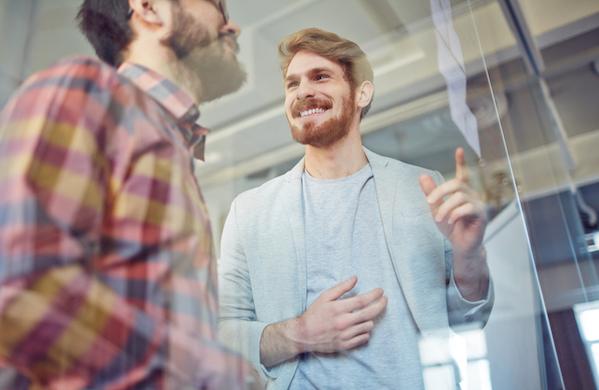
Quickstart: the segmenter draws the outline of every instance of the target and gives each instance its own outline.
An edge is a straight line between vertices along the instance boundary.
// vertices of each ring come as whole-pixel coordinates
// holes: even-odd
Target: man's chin
[[[331,118],[322,123],[310,120],[300,125],[293,124],[288,120],[290,126],[293,139],[300,144],[307,145],[318,148],[327,148],[335,144],[347,136],[349,129],[349,113],[341,118]]]
[[[244,84],[247,78],[247,75],[240,63],[238,68],[229,72],[223,72],[219,75],[214,75],[214,78],[208,81],[203,83],[205,91],[205,95],[204,101],[208,102],[238,91]]]
[[[307,146],[310,146],[318,148],[323,148],[329,146],[337,140],[331,139],[317,129],[309,126],[301,128],[294,126],[291,128],[293,139],[300,144]]]
[[[242,87],[247,78],[247,74],[243,66],[237,59],[233,53],[221,53],[225,55],[210,58],[204,56],[196,61],[195,71],[201,81],[202,93],[202,102],[209,102],[237,91]]]

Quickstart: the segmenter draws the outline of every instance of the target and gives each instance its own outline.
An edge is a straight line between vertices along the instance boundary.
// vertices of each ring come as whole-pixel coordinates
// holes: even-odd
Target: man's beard
[[[342,99],[342,111],[340,116],[332,118],[317,126],[314,122],[307,122],[302,127],[296,126],[288,119],[292,134],[293,139],[304,145],[308,145],[319,148],[325,148],[331,146],[348,135],[351,123],[354,118],[354,109],[355,97],[351,92],[348,98]],[[306,105],[309,106],[311,102],[307,102]],[[312,104],[317,103],[314,100]]]
[[[211,101],[238,90],[246,80],[246,73],[243,67],[227,46],[226,40],[229,39],[236,43],[236,39],[234,33],[220,33],[217,38],[213,39],[203,26],[187,13],[177,3],[173,3],[173,15],[174,25],[173,30],[169,36],[163,40],[163,44],[171,48],[179,61],[178,70],[183,74],[179,74],[195,91],[200,90],[201,96],[197,97],[202,102]]]

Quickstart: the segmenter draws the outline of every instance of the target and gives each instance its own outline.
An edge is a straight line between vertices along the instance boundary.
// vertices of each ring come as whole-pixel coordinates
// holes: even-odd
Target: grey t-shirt
[[[388,299],[387,309],[377,320],[368,344],[348,352],[335,354],[305,354],[300,357],[298,368],[290,386],[293,390],[320,389],[422,389],[423,385],[418,348],[417,330],[394,272],[384,235],[372,171],[369,164],[354,174],[341,179],[329,180],[314,179],[306,171],[302,177],[306,246],[307,275],[307,305],[312,304],[321,293],[353,275],[358,275],[358,284],[348,295],[364,293],[376,288],[383,288]]]

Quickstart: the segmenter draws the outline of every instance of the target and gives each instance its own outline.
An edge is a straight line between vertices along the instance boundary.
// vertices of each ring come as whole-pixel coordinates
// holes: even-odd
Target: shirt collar
[[[199,109],[191,97],[179,87],[172,82],[152,70],[137,64],[126,62],[119,67],[119,73],[131,80],[138,87],[164,107],[167,111],[173,115],[177,121],[189,148],[192,150],[194,157],[204,161],[205,139],[209,130],[201,126],[196,123],[200,115]]]

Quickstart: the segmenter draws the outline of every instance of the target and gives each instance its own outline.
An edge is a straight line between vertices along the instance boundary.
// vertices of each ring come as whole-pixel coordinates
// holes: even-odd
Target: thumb
[[[430,194],[437,186],[435,182],[430,175],[421,175],[419,179],[420,186],[425,195],[426,196],[431,195]]]
[[[330,301],[337,300],[346,293],[352,290],[355,286],[357,282],[357,276],[352,276],[352,277],[338,284],[326,291],[322,294],[324,298]]]

